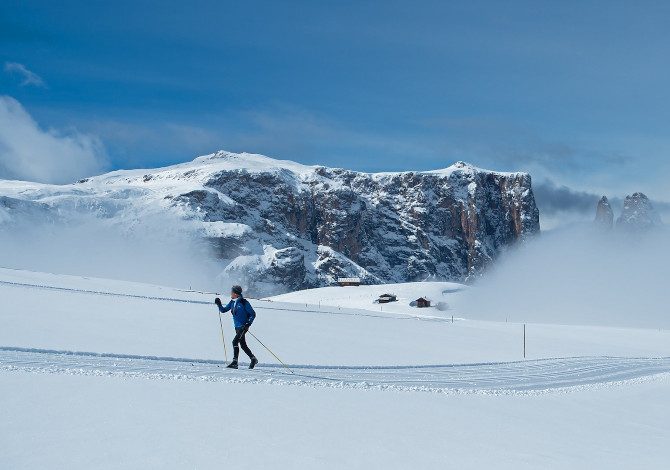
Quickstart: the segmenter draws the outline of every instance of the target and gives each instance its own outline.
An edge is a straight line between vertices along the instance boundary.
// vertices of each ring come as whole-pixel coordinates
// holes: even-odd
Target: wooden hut
[[[430,300],[423,297],[420,297],[415,301],[418,308],[424,308],[432,306]]]

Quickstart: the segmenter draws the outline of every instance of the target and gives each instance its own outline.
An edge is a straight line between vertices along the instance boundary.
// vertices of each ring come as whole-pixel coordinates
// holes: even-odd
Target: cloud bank
[[[602,194],[576,190],[564,185],[559,185],[550,180],[546,180],[532,185],[537,205],[540,211],[541,223],[543,230],[550,229],[563,225],[591,220],[595,217],[597,204]],[[623,201],[626,194],[606,194],[615,213],[615,217],[619,216],[623,207]],[[663,201],[652,201],[653,208],[660,214],[662,219],[666,221],[670,220],[670,203]]]
[[[464,292],[454,305],[470,318],[503,321],[507,319],[515,322],[670,328],[670,318],[668,314],[667,275],[670,264],[670,231],[661,229],[642,238],[632,238],[616,232],[603,232],[596,230],[590,225],[563,229],[542,235],[531,243],[508,253],[468,292]]]
[[[104,148],[100,140],[94,136],[80,133],[76,131],[62,132],[51,129],[45,130],[40,127],[19,102],[8,96],[0,96],[0,178],[26,180],[47,183],[71,183],[78,179],[100,173],[106,169],[108,164]]]
[[[99,219],[91,215],[70,216],[62,220],[52,220],[46,215],[42,217],[23,217],[19,220],[9,221],[4,225],[0,224],[0,266],[18,269],[115,279],[171,286],[184,289],[215,290],[221,288],[221,279],[217,277],[221,270],[217,263],[209,245],[193,238],[182,228],[187,222],[167,217],[143,218],[129,228],[116,223],[114,219]]]
[[[601,196],[594,193],[583,191],[578,191],[563,185],[558,185],[548,179],[542,182],[533,186],[533,190],[538,206],[543,214],[551,215],[566,211],[584,213],[595,213],[596,205]]]

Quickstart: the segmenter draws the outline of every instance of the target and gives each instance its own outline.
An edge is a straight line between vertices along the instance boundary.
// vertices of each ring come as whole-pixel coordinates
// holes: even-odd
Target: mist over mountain
[[[541,215],[542,230],[550,230],[568,224],[585,222],[592,219],[594,209],[603,195],[595,192],[578,190],[545,179],[539,182],[535,181],[533,187],[537,205]],[[615,217],[619,216],[624,210],[625,194],[608,194],[607,199]],[[670,219],[670,203],[651,199],[649,200],[661,218]]]
[[[604,233],[599,227],[587,223],[558,229],[542,235],[518,250],[512,250],[505,254],[480,281],[474,284],[477,288],[465,293],[454,306],[470,318],[503,321],[566,324],[581,324],[655,328],[670,328],[670,318],[667,314],[667,275],[670,264],[670,233],[665,226],[645,233],[637,232],[633,238],[627,230],[612,230]]]
[[[593,222],[575,223],[549,231],[520,248],[507,251],[488,272],[487,276],[475,283],[475,290],[462,292],[454,305],[471,318],[504,321],[569,324],[581,324],[655,328],[670,328],[670,318],[667,314],[666,278],[670,264],[670,232],[645,194],[637,192],[625,197],[622,213],[616,219],[608,198],[604,195],[592,208]]]
[[[236,279],[258,295],[332,284],[337,277],[358,276],[368,283],[411,281],[433,279],[464,281],[476,278],[506,248],[539,232],[539,214],[528,174],[487,171],[459,162],[444,170],[371,174],[277,160],[258,155],[217,152],[184,164],[153,170],[118,171],[63,186],[4,181],[0,187],[0,223],[6,233],[22,233],[17,227],[44,234],[43,224],[60,234],[66,226],[69,236],[48,236],[53,247],[56,240],[71,240],[75,246],[88,246],[77,242],[77,231],[94,248],[121,256],[125,245],[159,246],[162,240],[173,248],[161,251],[167,260],[179,252],[181,258],[195,261],[185,265],[203,265],[202,273],[211,269],[212,260],[219,280]],[[101,223],[105,230],[79,230],[76,223],[83,218]],[[125,242],[108,249],[103,234],[120,233]],[[144,250],[133,250],[132,264],[138,264]],[[203,277],[185,272],[181,284]],[[18,249],[4,259],[18,258]]]

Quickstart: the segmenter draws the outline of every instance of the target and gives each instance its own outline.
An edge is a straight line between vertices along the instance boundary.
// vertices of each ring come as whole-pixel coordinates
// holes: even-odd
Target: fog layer
[[[110,220],[103,220],[90,217],[62,224],[33,222],[0,230],[0,266],[13,268],[142,282],[184,288],[216,290],[221,282],[215,278],[220,269],[213,260],[208,247],[204,242],[195,240],[180,229],[180,225],[187,222],[167,219],[157,220],[144,220],[127,229],[115,224]]]
[[[507,320],[512,321],[662,328],[670,327],[669,289],[670,273],[670,236],[666,229],[635,238],[614,232],[597,231],[590,226],[570,227],[541,234],[535,241],[506,253],[492,269],[467,292],[462,293],[453,305],[471,319]]]

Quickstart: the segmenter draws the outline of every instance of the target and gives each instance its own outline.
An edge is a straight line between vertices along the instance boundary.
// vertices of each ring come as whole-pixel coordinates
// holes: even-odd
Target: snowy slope
[[[331,286],[327,287],[301,290],[270,297],[266,300],[323,306],[353,308],[378,312],[390,312],[421,317],[450,318],[455,312],[450,307],[449,302],[454,294],[468,288],[464,285],[450,282],[411,282],[405,283],[353,286],[345,287]],[[431,307],[420,309],[410,305],[420,297],[431,300]],[[379,297],[385,294],[396,295],[396,302],[382,303],[378,302]]]
[[[207,359],[221,359],[223,354],[217,311],[213,304],[214,295],[133,283],[0,269],[0,294],[7,306],[0,317],[0,345],[25,348]],[[484,322],[461,319],[459,312],[398,306],[397,312],[387,303],[382,310],[362,299],[358,305],[347,306],[348,296],[358,288],[325,288],[286,295],[295,296],[293,301],[252,300],[260,319],[253,331],[275,348],[285,362],[300,365],[349,365],[402,365],[513,361],[522,359],[522,326],[515,323]],[[528,325],[527,350],[529,359],[583,356],[670,356],[670,343],[666,331],[550,325]],[[329,306],[326,299],[319,308],[316,292],[327,292],[332,289],[342,293]],[[411,334],[422,338],[409,353],[405,347]],[[266,363],[277,362],[261,348],[257,354]],[[233,334],[230,322],[224,323],[226,337],[230,340]],[[442,290],[441,283],[426,283],[427,290]],[[407,286],[400,285],[396,292],[402,292]],[[409,285],[412,290],[421,289],[415,285]]]
[[[60,186],[0,180],[0,232],[53,230],[53,226],[74,226],[83,216],[118,230],[131,241],[146,231],[165,238],[173,231],[194,240],[206,242],[210,257],[219,261],[219,272],[243,282],[251,291],[266,295],[331,284],[339,276],[358,276],[371,283],[442,279],[462,281],[478,274],[507,247],[539,231],[539,216],[532,192],[530,176],[524,173],[502,173],[478,168],[461,162],[439,171],[371,174],[295,163],[252,154],[219,151],[187,163],[158,169],[118,171]]]
[[[670,456],[664,443],[670,437],[668,393],[670,389],[670,335],[669,331],[527,324],[527,357],[524,361],[521,324],[471,321],[450,310],[416,309],[398,304],[396,312],[367,302],[379,290],[392,290],[403,300],[418,292],[448,300],[458,285],[435,283],[315,289],[252,302],[259,316],[251,331],[288,364],[289,372],[252,337],[248,342],[261,361],[257,371],[225,370],[218,317],[211,294],[119,281],[0,269],[0,394],[5,404],[0,411],[0,468],[205,468],[234,465],[244,468],[369,468],[370,464],[384,467],[461,468],[660,468]],[[232,321],[224,317],[225,338],[232,339]]]

